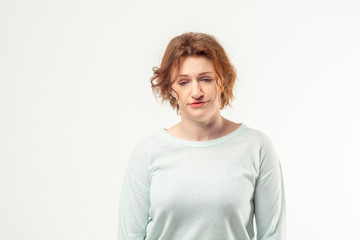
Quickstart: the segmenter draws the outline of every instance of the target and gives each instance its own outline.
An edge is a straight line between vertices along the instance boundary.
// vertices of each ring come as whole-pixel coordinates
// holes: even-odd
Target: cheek
[[[177,100],[180,102],[186,100],[188,95],[187,89],[180,89],[178,90],[177,91]]]
[[[220,95],[219,90],[217,86],[215,86],[212,90],[212,98],[214,99],[212,99],[214,102],[220,100]]]

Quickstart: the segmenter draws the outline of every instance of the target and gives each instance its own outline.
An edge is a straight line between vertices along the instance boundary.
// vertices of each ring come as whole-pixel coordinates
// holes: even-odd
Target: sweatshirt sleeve
[[[129,161],[126,171],[120,196],[120,198],[118,232],[118,240],[143,240],[146,235],[146,226],[148,221],[149,215],[150,199],[149,201],[150,187],[150,177],[148,166],[148,153],[143,144],[139,144],[135,149]]]
[[[254,198],[255,217],[257,230],[257,240],[286,240],[286,213],[285,198],[283,178],[279,158],[269,138],[265,135],[261,144],[259,155],[260,156],[259,171],[258,177],[256,183]]]

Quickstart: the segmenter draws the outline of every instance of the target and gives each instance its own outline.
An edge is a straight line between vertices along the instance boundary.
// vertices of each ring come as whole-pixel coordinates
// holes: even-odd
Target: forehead
[[[178,73],[176,70],[175,73],[177,75],[192,75],[201,73],[206,72],[211,72],[215,73],[214,67],[212,61],[206,57],[202,56],[188,56],[181,61],[178,68]]]

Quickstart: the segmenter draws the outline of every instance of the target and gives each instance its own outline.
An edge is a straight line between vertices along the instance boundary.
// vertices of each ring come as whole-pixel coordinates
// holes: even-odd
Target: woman
[[[142,140],[135,149],[129,162],[123,184],[120,201],[120,211],[118,240],[135,240],[139,239],[154,240],[246,240],[254,239],[255,232],[253,222],[255,215],[257,239],[278,240],[285,239],[285,199],[281,168],[278,156],[269,138],[260,131],[231,121],[221,116],[220,110],[229,105],[233,97],[233,88],[236,76],[235,70],[221,46],[212,35],[198,33],[185,33],[171,40],[166,50],[159,68],[154,68],[154,74],[151,80],[153,91],[180,113],[181,122],[168,129],[163,129],[159,132]]]

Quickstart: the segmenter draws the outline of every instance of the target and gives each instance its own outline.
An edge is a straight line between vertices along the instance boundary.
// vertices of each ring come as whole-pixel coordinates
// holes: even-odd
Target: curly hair
[[[222,109],[230,104],[230,102],[234,99],[233,90],[236,78],[236,71],[233,65],[232,65],[223,48],[213,36],[208,34],[191,32],[187,32],[172,39],[169,43],[162,59],[160,67],[153,67],[153,75],[151,78],[151,86],[154,93],[157,97],[162,98],[162,102],[169,101],[170,105],[178,112],[179,108],[175,97],[171,95],[172,76],[175,68],[179,68],[182,60],[189,56],[204,56],[212,61],[217,77],[216,82],[220,90],[219,96],[220,102],[220,108]]]

